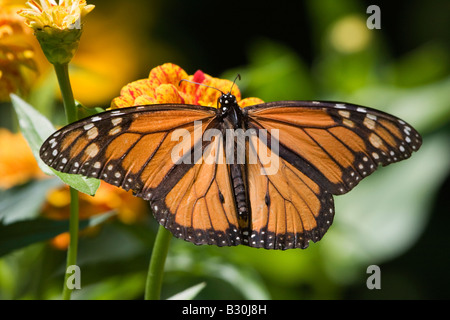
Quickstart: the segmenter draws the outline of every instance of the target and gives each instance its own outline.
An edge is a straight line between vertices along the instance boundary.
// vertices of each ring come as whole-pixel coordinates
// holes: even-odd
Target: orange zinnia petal
[[[248,98],[246,98],[242,100],[238,103],[241,108],[243,108],[254,105],[264,103],[264,101],[258,98],[252,97]]]
[[[149,79],[152,85],[171,84],[178,87],[180,80],[189,78],[187,74],[181,67],[171,63],[167,63],[160,66],[156,67],[152,69],[149,75]]]
[[[134,102],[134,105],[138,106],[140,105],[144,105],[155,104],[159,103],[157,99],[153,97],[151,97],[147,95],[143,95],[138,97],[137,97]]]
[[[160,103],[176,103],[180,104],[184,103],[184,100],[179,93],[176,87],[172,84],[161,84],[156,90],[156,98],[159,104]]]

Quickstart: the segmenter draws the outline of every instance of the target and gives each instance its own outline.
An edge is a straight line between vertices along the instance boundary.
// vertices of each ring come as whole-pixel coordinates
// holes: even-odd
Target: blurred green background
[[[178,239],[172,239],[161,296],[167,298],[199,283],[206,284],[195,299],[450,299],[450,200],[450,2],[446,0],[418,1],[388,1],[324,0],[263,2],[227,0],[219,5],[207,0],[186,1],[178,0],[138,1],[91,0],[97,7],[87,16],[79,51],[70,68],[75,97],[87,107],[105,107],[118,95],[121,87],[131,81],[147,77],[151,68],[166,62],[176,63],[192,75],[198,68],[212,76],[233,79],[238,72],[243,78],[238,83],[243,97],[256,96],[266,101],[285,100],[336,100],[369,106],[391,113],[409,122],[423,135],[423,146],[411,159],[378,170],[347,195],[335,197],[336,213],[333,225],[321,241],[304,250],[272,251],[243,247],[221,248],[210,246],[196,246]],[[148,265],[157,225],[146,208],[143,216],[135,222],[111,219],[80,238],[78,263],[82,271],[82,289],[72,293],[74,299],[142,299]],[[46,239],[0,256],[0,299],[58,299],[61,293],[66,254]],[[46,193],[59,184],[53,179],[32,181],[0,191],[0,229],[27,219],[36,219],[44,209]],[[64,118],[52,70],[43,61],[39,64],[40,76],[23,97],[55,123],[62,124]],[[13,131],[17,130],[17,121],[10,104],[6,101],[0,105],[0,125]],[[381,289],[369,290],[366,285],[368,265],[378,265],[381,270]],[[378,5],[381,10],[381,29],[367,29],[368,5]]]

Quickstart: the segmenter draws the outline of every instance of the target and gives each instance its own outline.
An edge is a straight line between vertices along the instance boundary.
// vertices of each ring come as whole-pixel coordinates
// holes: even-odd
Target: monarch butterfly
[[[138,106],[103,112],[68,125],[51,135],[41,147],[40,155],[44,162],[58,171],[98,178],[126,190],[132,190],[135,195],[149,201],[155,218],[175,236],[194,243],[227,246],[243,245],[269,249],[307,248],[310,241],[316,242],[320,240],[333,222],[334,212],[333,196],[347,193],[380,165],[384,166],[410,157],[421,145],[422,138],[410,125],[395,116],[370,108],[342,102],[308,101],[277,101],[240,108],[230,89],[229,93],[221,93],[217,108],[182,104],[163,104]],[[253,131],[239,142],[236,135],[227,134],[227,130]],[[268,157],[278,164],[274,172],[269,173]],[[264,146],[271,155],[263,154]],[[277,146],[277,152],[273,151],[272,146]],[[244,153],[239,156],[238,148]]]

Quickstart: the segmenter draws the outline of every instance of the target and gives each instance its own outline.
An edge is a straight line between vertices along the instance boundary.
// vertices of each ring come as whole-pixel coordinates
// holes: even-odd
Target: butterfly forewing
[[[271,130],[275,129],[279,130],[280,156],[295,166],[333,194],[342,194],[348,192],[364,178],[374,172],[378,165],[387,165],[410,157],[412,152],[418,150],[421,144],[421,137],[412,127],[400,119],[388,114],[369,108],[348,104],[329,102],[284,101],[248,107],[246,111],[250,118],[249,126],[254,128]]]
[[[159,106],[147,106],[128,108],[105,112],[69,125],[54,133],[41,147],[40,154],[45,163],[59,171],[98,178],[127,190],[132,190],[137,195],[148,200],[151,193],[160,183],[165,175],[177,165],[171,160],[174,146],[180,141],[172,139],[172,133],[178,129],[193,133],[195,121],[201,121],[203,131],[216,114],[213,110],[196,106],[184,107],[169,105]],[[194,143],[194,135],[189,135],[192,140],[188,142],[191,147]],[[201,139],[201,135],[196,139]]]

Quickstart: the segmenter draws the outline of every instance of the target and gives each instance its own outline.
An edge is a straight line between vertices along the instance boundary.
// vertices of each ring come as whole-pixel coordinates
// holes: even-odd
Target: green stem
[[[66,271],[68,270],[69,266],[76,265],[77,257],[78,241],[79,219],[79,210],[78,191],[70,187],[70,194],[71,198],[70,205],[70,220],[69,225],[70,241],[67,254]],[[64,300],[70,300],[71,296],[72,289],[68,288],[67,281],[70,275],[67,271],[65,274],[63,289],[62,298]]]
[[[68,68],[68,64],[55,64],[54,67],[57,77],[61,93],[66,114],[67,123],[69,124],[78,120],[77,110],[72,90],[69,77]]]
[[[161,291],[164,268],[172,234],[162,226],[160,226],[156,237],[153,249],[148,272],[146,284],[145,297],[146,300],[159,300]]]
[[[55,73],[56,73],[62,97],[66,115],[67,122],[69,124],[78,120],[77,111],[68,73],[68,64],[54,64]],[[69,266],[76,265],[77,257],[78,240],[79,218],[79,207],[78,192],[74,189],[70,187],[70,194],[71,198],[70,203],[70,219],[69,226],[70,240],[67,255],[66,270],[67,272]],[[70,300],[72,289],[68,289],[67,282],[69,275],[66,271],[64,280],[62,296],[63,300]]]

